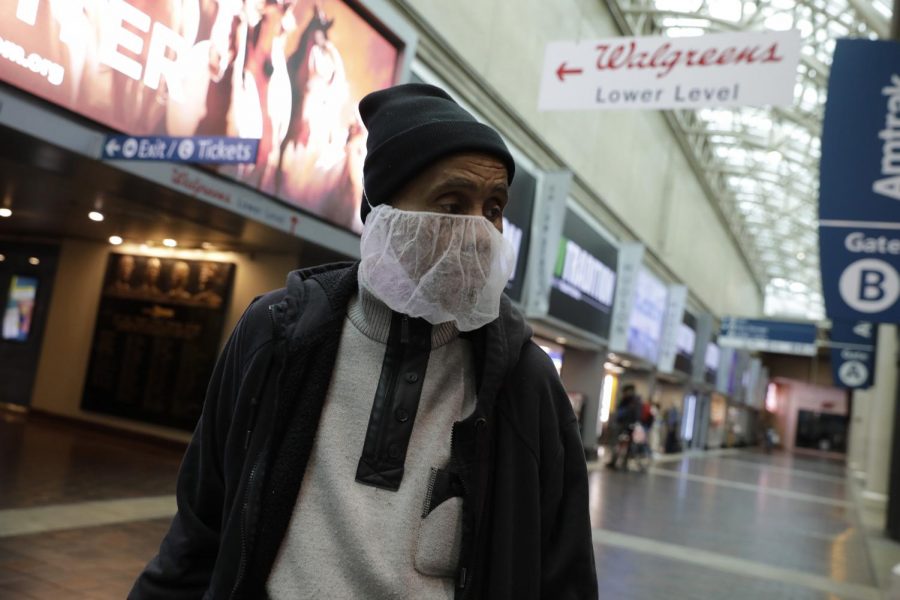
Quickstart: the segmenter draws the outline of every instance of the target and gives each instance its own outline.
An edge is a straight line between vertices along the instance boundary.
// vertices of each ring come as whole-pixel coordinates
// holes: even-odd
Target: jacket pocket
[[[455,577],[458,567],[462,537],[462,520],[463,508],[462,487],[456,475],[443,469],[432,469],[423,509],[423,514],[417,538],[414,561],[415,569],[424,575],[436,577]]]

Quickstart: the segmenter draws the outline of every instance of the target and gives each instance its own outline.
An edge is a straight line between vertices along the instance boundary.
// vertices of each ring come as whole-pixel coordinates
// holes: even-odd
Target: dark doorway
[[[842,453],[846,452],[848,422],[848,416],[800,410],[798,415],[795,445],[802,448],[807,448],[825,451]]]
[[[0,333],[0,402],[21,405],[30,405],[32,388],[34,383],[58,260],[59,248],[54,245],[6,242],[0,239]]]

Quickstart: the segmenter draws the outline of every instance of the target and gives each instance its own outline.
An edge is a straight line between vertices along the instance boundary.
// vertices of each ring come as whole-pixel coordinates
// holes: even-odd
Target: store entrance
[[[0,330],[0,361],[3,377],[0,387],[0,403],[27,406],[30,400],[38,365],[57,263],[59,250],[57,245],[18,243],[0,241],[0,290],[2,306],[2,326]]]

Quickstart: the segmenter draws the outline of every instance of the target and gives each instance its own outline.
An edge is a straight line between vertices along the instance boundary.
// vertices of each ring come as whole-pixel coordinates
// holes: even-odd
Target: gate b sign
[[[828,318],[857,321],[900,322],[900,42],[853,39],[838,41],[831,70],[823,131],[820,176],[819,229],[823,291]]]

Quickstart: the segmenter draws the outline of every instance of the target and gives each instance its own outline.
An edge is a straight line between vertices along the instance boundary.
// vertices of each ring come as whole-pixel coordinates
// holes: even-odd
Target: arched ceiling
[[[711,192],[765,294],[765,313],[770,316],[822,320],[824,315],[818,251],[817,214],[821,124],[823,120],[829,69],[836,39],[846,37],[887,38],[890,22],[892,0],[607,0],[613,12],[626,34],[680,37],[732,31],[799,30],[803,43],[792,106],[779,108],[740,108],[673,111],[668,116]]]

